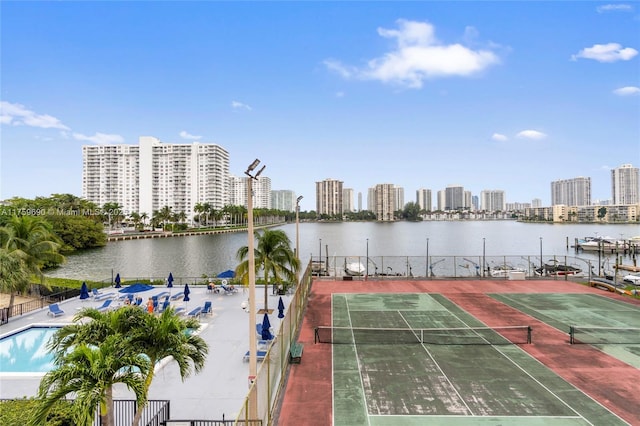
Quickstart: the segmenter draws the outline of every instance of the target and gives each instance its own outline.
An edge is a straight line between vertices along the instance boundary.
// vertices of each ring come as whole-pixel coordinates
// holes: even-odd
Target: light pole
[[[322,260],[322,240],[320,237],[319,242],[319,256],[318,258],[321,266]],[[327,267],[328,269],[328,264]]]
[[[369,247],[368,242],[369,244],[369,240],[367,237],[366,242],[366,270],[365,279],[369,278],[368,277],[369,261]]]
[[[300,202],[303,198],[303,196],[298,196],[296,202],[296,258],[299,262],[299,208],[300,210],[299,205]],[[298,280],[298,272],[296,275],[296,280],[297,282]],[[296,282],[296,286],[298,283]]]
[[[249,413],[251,419],[257,419],[257,387],[254,382],[257,380],[257,343],[256,316],[255,283],[255,261],[254,244],[252,186],[252,181],[257,178],[265,168],[265,165],[257,172],[251,173],[259,164],[261,160],[257,159],[250,164],[245,173],[248,177],[247,182],[247,212],[248,250],[249,306],[249,353],[249,381],[254,384],[253,389],[250,393]]]
[[[426,241],[426,258],[425,273],[425,277],[426,279],[429,275],[428,276],[429,259],[429,238],[427,238]]]
[[[540,260],[541,276],[544,272],[543,255],[543,239],[544,238],[540,237]]]
[[[483,271],[482,274],[483,278],[485,276],[486,262],[486,254],[485,256],[486,250],[486,242],[484,237],[483,240],[483,252],[482,267]]]

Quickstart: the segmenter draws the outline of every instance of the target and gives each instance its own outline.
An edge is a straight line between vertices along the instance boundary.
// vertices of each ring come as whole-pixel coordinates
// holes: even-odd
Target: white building
[[[393,184],[377,184],[375,188],[374,197],[374,212],[378,221],[394,221],[397,203],[395,199],[397,193]]]
[[[297,197],[294,191],[290,190],[271,190],[271,208],[273,209],[285,211],[295,212],[296,202]]]
[[[503,190],[483,190],[480,194],[480,209],[487,212],[500,211],[506,211],[506,205],[505,194]]]
[[[422,211],[423,210],[428,211],[432,211],[432,197],[431,190],[422,188],[416,191],[416,202]]]
[[[578,178],[560,180],[551,182],[551,205],[582,206],[586,206],[591,205],[591,179],[588,177],[576,177]]]
[[[346,212],[351,212],[355,211],[354,204],[354,190],[351,188],[343,188],[343,211]]]
[[[260,176],[252,182],[253,197],[252,204],[253,208],[271,209],[271,178],[264,176]],[[247,181],[249,178],[245,176],[241,177],[231,175],[229,179],[229,185],[228,189],[229,195],[229,204],[237,206],[242,206],[248,209],[247,198],[247,192],[248,188]]]
[[[194,214],[194,206],[198,203],[209,203],[214,209],[221,209],[228,201],[227,193],[229,173],[229,154],[224,148],[216,144],[193,143],[189,144],[166,144],[154,137],[144,136],[139,138],[139,145],[90,145],[82,147],[83,157],[83,197],[101,206],[107,203],[118,203],[126,215],[134,212],[151,214],[165,207],[170,207],[174,213],[184,212],[190,221]]]
[[[612,201],[613,205],[631,205],[640,203],[640,169],[634,167],[630,164],[624,164],[619,167],[612,170],[611,173],[612,195]]]

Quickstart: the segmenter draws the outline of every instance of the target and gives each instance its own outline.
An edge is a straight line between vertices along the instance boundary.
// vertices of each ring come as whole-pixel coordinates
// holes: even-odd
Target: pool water
[[[52,336],[60,327],[33,326],[4,337],[0,341],[0,373],[45,373],[51,370],[53,366],[53,356],[47,349],[47,344]]]

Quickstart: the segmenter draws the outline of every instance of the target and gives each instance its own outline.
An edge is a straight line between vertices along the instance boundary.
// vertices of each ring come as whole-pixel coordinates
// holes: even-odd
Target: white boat
[[[489,272],[492,277],[503,278],[508,278],[512,272],[522,273],[526,273],[526,270],[523,268],[513,267],[509,265],[497,265],[499,266],[492,267]]]
[[[594,238],[587,238],[583,240],[578,242],[578,247],[585,251],[612,251],[625,250],[626,242],[622,240],[617,240],[613,238],[609,237],[596,237]]]
[[[361,276],[365,274],[366,269],[364,265],[360,262],[358,261],[347,262],[346,258],[345,260],[345,264],[344,269],[345,274],[349,276]]]

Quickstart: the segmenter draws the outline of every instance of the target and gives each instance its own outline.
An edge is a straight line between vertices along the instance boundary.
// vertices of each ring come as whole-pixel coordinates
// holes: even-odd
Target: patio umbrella
[[[115,284],[115,288],[121,288],[121,279],[119,273],[117,273],[117,274],[114,281],[116,285]]]
[[[284,310],[285,308],[284,303],[282,297],[279,298],[278,307],[278,318],[284,318]]]
[[[227,270],[225,271],[220,273],[215,277],[218,278],[234,278],[235,276],[235,272],[232,270]]]
[[[188,284],[185,284],[184,291],[184,296],[183,300],[184,302],[188,302],[190,300],[189,298],[190,290]]]
[[[265,313],[263,319],[262,325],[261,336],[262,340],[269,340],[273,339],[273,336],[270,331],[271,326],[269,318],[267,313]]]
[[[78,297],[82,300],[88,299],[90,297],[88,289],[86,282],[83,282],[80,291],[80,297]]]
[[[132,294],[146,291],[154,289],[154,287],[150,285],[141,283],[136,283],[125,287],[118,291],[119,293],[128,294],[126,293]]]
[[[173,287],[173,283],[174,279],[171,272],[170,272],[168,277],[167,280],[167,287],[171,288]]]

